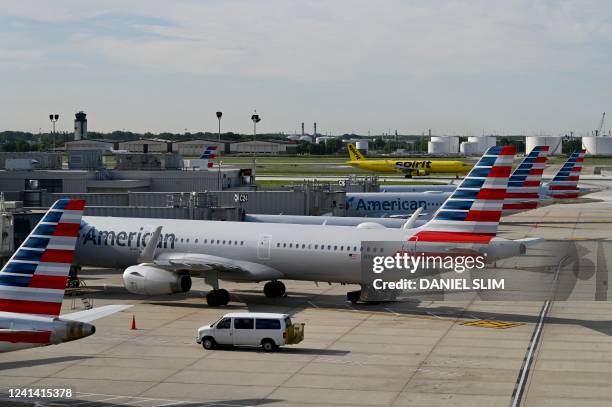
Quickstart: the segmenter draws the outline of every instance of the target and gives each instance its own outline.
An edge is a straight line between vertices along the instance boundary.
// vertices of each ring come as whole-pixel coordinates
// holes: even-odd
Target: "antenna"
[[[603,112],[599,126],[596,132],[595,136],[601,135],[604,129],[605,119],[605,112]]]

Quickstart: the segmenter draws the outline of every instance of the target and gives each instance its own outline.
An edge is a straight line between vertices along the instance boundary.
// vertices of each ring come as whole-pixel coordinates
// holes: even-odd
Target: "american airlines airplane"
[[[360,228],[341,226],[331,226],[155,219],[114,218],[110,217],[84,217],[75,256],[75,265],[124,268],[123,280],[127,290],[133,293],[148,295],[162,295],[189,291],[191,287],[191,275],[201,275],[213,289],[206,297],[210,306],[226,305],[230,299],[228,291],[219,287],[219,280],[242,282],[255,282],[266,281],[264,292],[267,297],[276,297],[285,294],[285,286],[279,279],[362,284],[361,267],[361,256],[384,255],[383,243],[393,242],[398,250],[423,253],[461,252],[486,254],[490,261],[522,254],[528,245],[541,239],[508,240],[496,236],[515,150],[511,145],[489,149],[431,221],[420,227],[410,229]],[[365,250],[361,242],[381,242],[380,246]]]
[[[589,189],[578,187],[578,178],[580,174],[586,150],[580,149],[573,152],[568,159],[555,175],[550,182],[542,184],[539,188],[539,193],[542,199],[551,198],[573,198],[591,192]],[[380,192],[394,193],[421,192],[451,192],[455,190],[458,185],[450,184],[443,185],[381,185]],[[560,191],[564,189],[558,189],[569,186],[570,196],[561,196],[566,194]],[[549,146],[537,146],[527,157],[531,157],[535,149]],[[569,179],[570,172],[572,172],[571,176],[575,178]]]
[[[539,194],[540,186],[548,152],[548,146],[536,146],[521,162],[515,169],[510,177],[502,214],[504,215],[537,208],[542,198]],[[451,192],[438,191],[438,193],[430,191],[403,193],[360,193],[346,194],[354,207],[357,198],[360,206],[367,206],[362,201],[366,202],[369,208],[385,215],[389,214],[391,204],[388,202],[401,202],[405,210],[398,212],[393,207],[393,214],[401,213],[406,214],[414,213],[411,208],[410,202],[420,202],[419,207],[424,215],[413,221],[411,226],[422,226],[440,208],[456,188],[456,185],[436,185],[432,187],[453,187]],[[284,215],[250,214],[245,216],[245,222],[258,222],[354,226],[379,224],[385,227],[399,228],[405,227],[406,219],[398,219],[387,217],[352,216],[344,217]],[[365,213],[373,214],[373,210]]]
[[[85,200],[61,199],[54,204],[6,264],[0,271],[0,352],[5,352],[66,342],[89,336],[95,332],[95,327],[88,323],[94,320],[128,308],[130,305],[111,305],[59,316],[69,271],[72,262]]]

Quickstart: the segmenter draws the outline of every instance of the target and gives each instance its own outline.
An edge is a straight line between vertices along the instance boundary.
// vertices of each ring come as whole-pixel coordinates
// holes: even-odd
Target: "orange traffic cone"
[[[135,318],[134,314],[133,316],[131,326],[131,330],[137,330]]]

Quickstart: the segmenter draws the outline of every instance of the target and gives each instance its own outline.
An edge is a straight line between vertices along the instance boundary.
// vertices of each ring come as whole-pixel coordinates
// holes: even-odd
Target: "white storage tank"
[[[459,150],[459,137],[455,136],[432,136],[431,140],[428,144],[428,152],[431,154],[440,154],[457,153]]]
[[[362,152],[362,153],[366,153],[368,152],[369,146],[368,140],[361,140],[356,142],[356,148]]]
[[[612,137],[606,136],[586,136],[582,138],[582,148],[586,150],[586,154],[594,156],[598,155],[600,156],[604,155],[608,156],[612,155]]]
[[[469,156],[481,155],[482,153],[480,150],[480,143],[478,142],[468,141],[466,142],[462,142],[460,146],[460,153],[464,155]]]
[[[304,141],[310,143],[312,143],[312,137],[307,135],[304,135],[299,137],[299,141]]]
[[[443,141],[429,141],[428,144],[428,154],[437,155],[447,154],[448,152],[448,143]]]
[[[526,151],[529,152],[536,146],[549,146],[549,150],[548,155],[553,156],[561,154],[562,150],[562,138],[555,136],[526,136]]]

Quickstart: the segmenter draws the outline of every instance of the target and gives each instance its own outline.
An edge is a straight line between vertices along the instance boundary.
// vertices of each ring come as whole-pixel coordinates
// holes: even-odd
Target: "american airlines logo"
[[[420,207],[427,208],[427,202],[423,200],[416,201],[412,200],[403,200],[399,198],[392,200],[365,200],[362,198],[356,199],[352,197],[347,200],[347,208],[349,209],[371,211],[383,211],[404,210],[408,211],[410,210],[414,211]]]
[[[133,248],[145,247],[149,237],[151,236],[152,232],[147,232],[143,233],[144,228],[142,226],[138,232],[134,232],[118,231],[120,232],[99,230],[91,228],[83,234],[83,245],[90,243],[94,245],[116,246],[123,247],[135,247]],[[176,237],[174,233],[161,233],[157,247],[160,248],[174,248]]]

